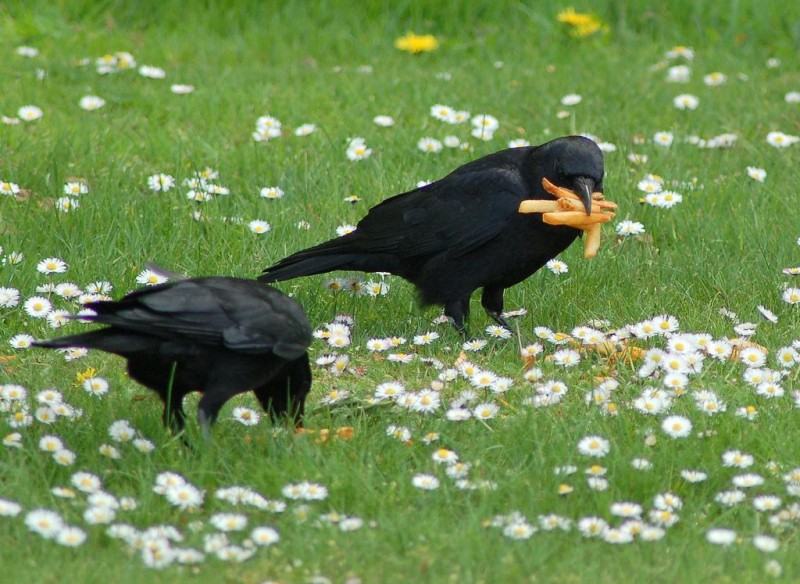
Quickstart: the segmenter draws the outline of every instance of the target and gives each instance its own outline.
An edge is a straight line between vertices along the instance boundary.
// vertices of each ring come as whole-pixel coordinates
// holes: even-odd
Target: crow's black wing
[[[252,281],[229,278],[197,278],[143,289],[132,293],[117,302],[98,302],[89,306],[99,313],[93,320],[123,329],[152,335],[168,340],[178,340],[228,348],[234,351],[245,353],[274,352],[281,357],[294,358],[302,354],[310,343],[311,336],[309,324],[302,310],[296,303],[278,291]]]
[[[402,258],[431,255],[445,252],[452,258],[458,257],[488,242],[506,229],[528,191],[517,169],[505,167],[450,175],[437,182],[417,190],[393,197],[372,208],[366,217],[360,221],[350,243],[366,247],[363,251],[392,254]]]

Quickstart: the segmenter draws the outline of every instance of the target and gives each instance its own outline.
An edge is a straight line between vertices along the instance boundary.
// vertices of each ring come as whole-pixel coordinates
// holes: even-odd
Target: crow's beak
[[[576,194],[579,196],[585,208],[586,216],[591,215],[592,207],[592,194],[594,189],[595,183],[593,179],[586,177],[579,177],[574,180]]]

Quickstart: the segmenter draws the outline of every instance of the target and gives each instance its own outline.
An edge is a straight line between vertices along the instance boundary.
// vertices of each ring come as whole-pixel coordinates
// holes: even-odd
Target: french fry
[[[569,199],[580,200],[579,196],[569,189],[555,185],[546,178],[542,178],[542,185],[545,191],[558,198],[565,198]],[[593,200],[604,200],[604,194],[601,192],[593,192],[592,195]]]
[[[538,200],[525,200],[520,203],[520,205],[517,212],[526,214],[533,213],[540,213],[555,212],[561,209],[559,206],[560,201]]]
[[[598,223],[591,226],[585,230],[584,247],[584,258],[589,259],[595,257],[599,250],[601,239],[601,224]]]
[[[580,229],[595,224],[605,223],[611,220],[614,215],[609,213],[593,213],[587,216],[585,213],[578,211],[564,211],[553,213],[543,213],[543,220],[545,224],[560,226],[562,225],[574,227]]]
[[[525,214],[540,213],[546,213],[564,211],[584,212],[583,204],[577,199],[560,198],[555,201],[545,200],[525,200],[521,202],[517,212]],[[612,202],[603,200],[601,201],[595,201],[593,207],[603,211],[615,210],[618,206]]]
[[[595,257],[599,250],[601,238],[601,226],[615,217],[617,206],[614,202],[605,200],[603,192],[592,192],[592,213],[587,215],[581,198],[572,190],[558,186],[543,177],[542,186],[545,191],[556,198],[556,201],[542,200],[523,200],[518,207],[518,212],[527,214],[542,213],[542,219],[545,224],[556,226],[566,226],[586,232],[584,239],[584,257],[588,259]]]

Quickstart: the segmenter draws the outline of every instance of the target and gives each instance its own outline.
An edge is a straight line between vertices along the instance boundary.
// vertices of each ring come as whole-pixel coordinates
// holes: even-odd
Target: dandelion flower
[[[438,48],[439,43],[436,37],[432,35],[418,35],[412,32],[410,32],[405,35],[396,39],[394,45],[397,49],[414,54],[433,51]]]

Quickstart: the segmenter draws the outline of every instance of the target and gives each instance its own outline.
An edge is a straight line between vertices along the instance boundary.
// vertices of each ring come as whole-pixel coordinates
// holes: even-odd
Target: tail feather
[[[258,280],[269,283],[291,279],[302,276],[308,276],[337,270],[358,269],[350,265],[359,259],[357,254],[338,254],[332,255],[297,257],[291,256],[271,267],[267,268]]]
[[[106,328],[85,333],[46,340],[35,341],[32,345],[43,348],[62,349],[76,347],[91,349],[98,349],[120,355],[124,355],[152,348],[153,339],[143,335]]]
[[[302,276],[308,276],[338,270],[352,270],[369,272],[378,271],[393,272],[395,260],[386,254],[375,254],[363,249],[354,233],[331,240],[305,250],[300,251],[287,257],[265,270],[258,280],[264,282],[273,282],[286,280]]]

